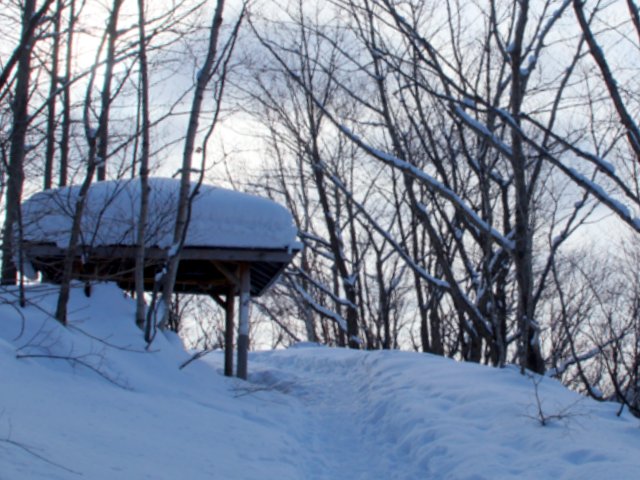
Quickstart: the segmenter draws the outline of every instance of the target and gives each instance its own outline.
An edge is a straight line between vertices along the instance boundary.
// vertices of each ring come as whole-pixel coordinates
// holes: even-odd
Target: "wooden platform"
[[[240,297],[238,313],[238,363],[237,376],[247,379],[247,360],[249,325],[248,311],[251,297],[262,295],[277,279],[299,250],[295,249],[264,249],[185,246],[181,252],[175,289],[178,293],[201,294],[209,295],[224,308],[226,313],[225,350],[225,375],[233,375],[233,341],[235,296]],[[125,290],[134,290],[135,246],[112,245],[95,247],[80,246],[78,257],[74,263],[73,278],[83,281],[113,281]],[[24,241],[22,245],[24,260],[29,262],[34,269],[42,274],[43,280],[55,283],[60,279],[66,250],[51,243],[39,243]],[[148,247],[145,253],[145,290],[153,291],[155,277],[167,258],[167,249]]]
[[[249,264],[251,277],[250,290],[251,296],[260,296],[276,281],[282,271],[299,250],[271,249],[248,249],[199,247],[187,246],[181,251],[179,268],[175,288],[175,292],[211,295],[226,294],[229,284],[234,281],[228,277],[238,270],[240,264]],[[134,290],[135,246],[118,246],[79,247],[80,254],[74,265],[74,278],[91,281],[98,280],[115,282],[124,289]],[[45,281],[55,282],[59,280],[66,249],[51,244],[23,242],[24,256],[38,272],[42,274]],[[145,290],[152,291],[155,275],[166,259],[167,250],[156,247],[150,247],[145,250]]]

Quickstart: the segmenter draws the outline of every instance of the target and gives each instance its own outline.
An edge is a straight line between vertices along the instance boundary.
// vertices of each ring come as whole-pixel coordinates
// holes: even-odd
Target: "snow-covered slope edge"
[[[433,479],[560,478],[636,478],[640,467],[640,430],[637,419],[615,416],[615,406],[597,404],[564,389],[559,383],[544,378],[538,388],[546,415],[565,414],[544,427],[538,423],[533,381],[510,369],[498,370],[419,354],[396,352],[361,352],[315,347],[256,353],[250,357],[250,382],[245,382],[221,376],[222,356],[213,354],[178,371],[178,365],[188,357],[175,337],[158,336],[151,352],[145,352],[141,335],[132,322],[134,305],[117,288],[101,284],[87,300],[80,290],[73,293],[69,329],[61,327],[45,313],[53,309],[55,297],[50,287],[31,288],[27,296],[36,304],[21,311],[8,303],[0,305],[0,479],[143,479],[276,478],[280,479],[427,478]],[[1,297],[10,300],[10,290]]]

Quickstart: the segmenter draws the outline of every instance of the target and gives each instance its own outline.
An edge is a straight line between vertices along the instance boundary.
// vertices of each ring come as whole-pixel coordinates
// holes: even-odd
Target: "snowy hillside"
[[[251,354],[249,382],[222,377],[222,355],[213,354],[180,370],[178,366],[188,358],[176,337],[158,336],[150,353],[144,351],[143,337],[132,323],[134,304],[113,286],[97,286],[90,300],[76,290],[70,305],[70,325],[66,330],[45,314],[55,305],[51,288],[38,287],[27,292],[35,304],[22,311],[7,303],[0,306],[0,479],[330,479],[398,479],[597,478],[636,479],[640,470],[640,421],[629,416],[615,417],[616,407],[581,398],[550,379],[543,379],[538,386],[543,412],[551,418],[544,428],[538,420],[534,381],[509,368],[498,370],[415,353],[350,351],[305,345],[287,350]],[[2,298],[9,301],[11,291],[5,291]]]

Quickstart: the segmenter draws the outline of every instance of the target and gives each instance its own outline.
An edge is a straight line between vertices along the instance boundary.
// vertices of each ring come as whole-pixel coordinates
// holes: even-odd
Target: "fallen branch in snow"
[[[132,388],[125,384],[120,382],[101,370],[100,368],[93,365],[89,362],[84,360],[81,356],[68,356],[52,354],[18,354],[16,354],[16,359],[35,358],[40,358],[66,361],[73,366],[79,365],[89,369],[114,385],[126,390],[132,391]]]
[[[9,420],[9,434],[4,438],[0,438],[0,444],[4,444],[12,446],[17,448],[42,461],[50,465],[54,466],[74,475],[82,475],[82,473],[71,469],[49,459],[35,451],[35,449],[21,442],[16,441],[11,439],[11,423]]]
[[[13,308],[20,318],[21,324],[19,334],[13,339],[16,340],[22,336],[25,330],[25,317],[22,311],[22,309],[15,305],[15,301],[11,301],[5,300],[3,296],[8,293],[13,296],[18,297],[14,292],[9,292],[9,289],[3,288],[0,292],[0,304],[5,304],[9,305]]]
[[[192,355],[190,358],[185,361],[179,366],[179,370],[181,370],[188,366],[189,364],[198,359],[201,358],[219,348],[218,347],[214,348],[201,350]]]
[[[20,442],[15,441],[8,438],[3,438],[5,439],[0,439],[0,443],[11,445],[24,451],[42,461],[50,465],[54,466],[72,474],[82,476],[82,473],[71,469],[51,460],[36,452],[30,447]]]
[[[550,413],[544,410],[543,406],[543,402],[540,396],[539,385],[542,381],[544,377],[535,375],[528,375],[532,382],[534,387],[535,407],[536,411],[535,414],[527,414],[526,417],[535,420],[540,423],[541,426],[548,426],[552,421],[561,420],[566,420],[582,415],[571,410],[583,399],[579,399],[574,402],[564,407],[553,413]]]
[[[108,342],[108,339],[101,338],[91,334],[82,329],[76,325],[69,324],[68,329],[76,331],[83,335],[84,335],[91,339],[103,344],[108,347],[114,349],[131,353],[137,353],[144,354],[156,352],[159,350],[143,349],[145,348],[140,349],[134,348],[127,346],[118,345]]]

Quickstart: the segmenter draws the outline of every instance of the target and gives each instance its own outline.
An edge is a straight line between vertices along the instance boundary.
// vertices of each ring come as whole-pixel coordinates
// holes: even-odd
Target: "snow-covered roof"
[[[220,247],[270,249],[291,249],[300,246],[296,241],[297,230],[290,212],[276,202],[256,196],[209,185],[202,184],[193,202],[190,221],[185,246],[196,247]],[[94,247],[112,245],[136,245],[136,223],[139,215],[140,199],[140,179],[128,180],[96,182],[90,187],[82,220],[82,235],[80,244]],[[75,205],[79,194],[80,186],[73,186],[39,192],[22,204],[23,239],[28,242],[54,243],[63,248],[68,246]],[[168,178],[150,178],[149,215],[145,245],[166,248],[172,246],[180,180]]]

